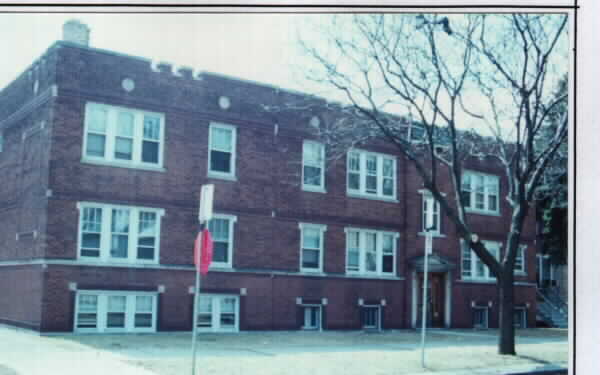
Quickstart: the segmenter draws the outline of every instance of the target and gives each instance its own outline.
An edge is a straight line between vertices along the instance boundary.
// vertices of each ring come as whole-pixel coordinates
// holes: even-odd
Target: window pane
[[[393,160],[389,159],[383,159],[383,176],[386,177],[393,177]]]
[[[151,296],[136,296],[136,312],[152,312],[153,308],[153,297]]]
[[[350,155],[348,159],[348,169],[351,171],[360,171],[360,157],[358,153],[350,153]]]
[[[303,247],[307,248],[318,249],[320,248],[320,233],[321,233],[319,229],[311,228],[305,228],[302,230],[303,238]]]
[[[233,132],[232,129],[226,129],[222,128],[212,127],[211,130],[211,150],[217,150],[227,152],[231,152],[233,148],[232,147]]]
[[[377,176],[375,176],[367,175],[366,180],[366,192],[371,193],[377,193]]]
[[[91,156],[104,157],[105,153],[105,136],[96,134],[88,134],[87,138],[86,155]]]
[[[97,301],[98,297],[95,295],[79,295],[79,304],[78,308],[80,312],[96,312],[97,310]]]
[[[229,242],[229,220],[227,219],[213,218],[209,223],[209,230],[214,241]]]
[[[112,209],[112,223],[111,228],[113,233],[129,233],[129,210],[125,209]]]
[[[99,249],[100,247],[100,234],[98,233],[83,233],[82,236],[82,248],[89,249]]]
[[[90,110],[89,129],[89,131],[101,133],[106,133],[106,122],[107,112],[103,109],[95,108]]]
[[[115,145],[115,158],[125,160],[132,160],[133,139],[121,138],[117,137]]]
[[[118,115],[118,119],[117,128],[116,132],[118,136],[129,137],[133,137],[133,122],[134,118],[132,113],[120,112]]]
[[[349,174],[348,175],[348,185],[349,189],[355,190],[359,190],[360,188],[360,175],[355,173],[351,173]]]
[[[382,272],[388,273],[392,273],[393,271],[393,263],[394,257],[391,255],[384,255],[382,258]]]
[[[304,166],[304,184],[307,185],[318,186],[322,186],[321,179],[321,168],[319,168],[311,166]]]
[[[393,243],[394,237],[391,235],[383,235],[383,239],[382,248],[384,254],[392,254],[393,252]]]
[[[228,243],[224,242],[214,242],[213,255],[213,261],[218,262],[227,263],[228,261]]]
[[[493,211],[497,211],[497,196],[493,195],[489,195],[491,196],[488,196],[488,210]]]
[[[319,251],[317,250],[303,249],[302,260],[302,267],[305,268],[319,268]]]
[[[107,315],[107,324],[106,322],[108,328],[125,328],[125,320],[126,296],[109,296],[108,302]]]
[[[148,163],[158,163],[159,159],[159,143],[151,141],[142,141],[142,161]]]
[[[212,150],[211,153],[211,171],[221,172],[226,173],[231,173],[231,153],[227,152],[216,151]]]
[[[138,259],[152,260],[154,259],[155,249],[152,247],[138,247],[137,256]]]
[[[152,327],[152,320],[153,314],[149,313],[136,313],[135,316],[135,321],[134,323],[136,328],[148,328]]]
[[[110,253],[111,257],[120,258],[127,258],[128,250],[128,235],[113,235],[111,243],[111,249]]]
[[[462,253],[462,276],[465,277],[471,277],[472,275],[472,269],[471,251],[466,245],[462,244],[461,243]]]
[[[392,179],[384,178],[383,181],[383,195],[389,196],[393,196],[394,194],[393,187],[394,183]]]
[[[160,136],[160,119],[157,117],[145,115],[144,117],[143,136],[144,139],[159,140]]]
[[[323,159],[323,147],[321,144],[310,142],[308,142],[303,144],[303,160],[305,164],[310,165],[316,166],[320,167],[322,163]]]

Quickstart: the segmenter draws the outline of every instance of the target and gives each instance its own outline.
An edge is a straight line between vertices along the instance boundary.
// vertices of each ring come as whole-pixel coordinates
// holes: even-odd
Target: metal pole
[[[194,375],[196,374],[196,357],[197,335],[197,324],[199,303],[200,287],[200,273],[198,268],[195,264],[196,272],[196,276],[194,294],[193,324],[192,331],[192,370],[191,374]],[[200,223],[200,252],[199,256],[201,257],[202,247],[202,232],[204,229],[204,224]]]
[[[422,326],[421,345],[422,353],[421,357],[422,367],[425,368],[425,348],[426,326],[427,302],[427,294],[428,272],[428,249],[425,249],[424,265],[423,292],[422,317]],[[430,232],[427,232],[426,236],[431,236]]]
[[[422,315],[422,326],[421,349],[422,353],[421,357],[422,367],[425,368],[425,346],[426,330],[427,304],[428,269],[428,258],[429,252],[432,252],[432,245],[433,235],[432,231],[433,227],[433,212],[435,208],[435,201],[432,199],[429,203],[430,207],[426,212],[426,226],[424,265],[423,292]]]

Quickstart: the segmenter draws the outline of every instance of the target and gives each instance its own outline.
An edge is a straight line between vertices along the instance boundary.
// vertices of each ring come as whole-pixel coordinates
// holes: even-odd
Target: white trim
[[[431,231],[432,236],[437,237],[443,236],[441,230],[441,208],[439,202],[430,194],[422,194],[421,201],[421,231],[419,234],[423,233],[424,236],[426,230],[425,225],[426,216],[427,214],[425,209],[426,203],[428,207],[433,207],[433,211],[435,214],[437,210],[437,219],[435,223],[437,230]],[[427,210],[428,213],[431,210]]]
[[[104,165],[118,167],[149,170],[154,171],[164,171],[163,164],[163,159],[165,139],[165,115],[161,113],[94,102],[86,102],[82,146],[82,156],[81,161],[85,163]],[[105,111],[106,115],[105,130],[103,134],[105,137],[104,150],[104,156],[99,156],[87,155],[87,142],[89,130],[89,122],[91,118],[91,111],[95,109],[100,109]],[[126,160],[115,158],[115,140],[118,136],[117,130],[118,114],[124,112],[133,115],[133,133],[130,139],[132,139],[132,160]],[[144,140],[143,136],[144,116],[152,116],[158,118],[159,122],[159,139],[152,142],[158,143],[158,163],[145,162],[142,160],[143,144]],[[94,134],[102,134],[100,133],[94,132]]]
[[[161,222],[165,212],[165,209],[137,206],[131,206],[93,202],[77,202],[76,206],[79,212],[78,221],[77,260],[90,261],[94,263],[129,264],[137,263],[140,264],[159,264],[160,255]],[[81,253],[83,232],[83,210],[87,208],[100,209],[102,213],[102,220],[100,224],[100,245],[98,257],[83,256]],[[127,258],[110,257],[110,239],[112,235],[111,229],[112,211],[114,209],[128,210],[129,216],[128,249]],[[141,212],[147,212],[154,213],[156,217],[154,256],[152,260],[146,259],[138,259],[139,221],[139,216]]]
[[[76,290],[75,299],[75,304],[73,324],[73,331],[78,333],[95,332],[105,333],[128,332],[156,332],[157,322],[157,304],[158,292],[140,291],[87,290]],[[108,296],[122,296],[126,297],[125,314],[125,328],[109,328],[106,324],[106,316],[108,312],[107,306]],[[96,328],[78,328],[79,318],[79,296],[86,295],[96,296],[97,300],[96,317]],[[136,296],[147,296],[152,297],[152,323],[151,327],[135,328],[136,300]]]
[[[470,276],[465,276],[463,268],[464,266],[464,242],[461,238],[460,242],[461,260],[461,280],[467,280],[473,282],[495,282],[496,278],[492,275],[488,267],[481,260],[474,251],[470,248]],[[500,260],[502,246],[501,242],[483,240],[480,242],[484,243],[487,251],[493,250],[487,247],[490,245],[496,247],[496,259]],[[484,268],[484,275],[482,276],[477,275],[477,264],[482,264]]]
[[[299,266],[300,272],[315,273],[322,273],[324,267],[323,263],[324,259],[324,248],[325,250],[324,241],[324,234],[327,229],[327,225],[307,223],[299,222],[300,236],[300,254],[299,258],[300,262]],[[319,243],[320,247],[318,249],[314,248],[307,248],[307,250],[319,251],[319,264],[318,268],[307,268],[303,267],[304,240],[304,229],[316,229],[319,233]]]
[[[397,159],[394,155],[373,152],[354,148],[349,150],[346,155],[346,193],[348,197],[353,197],[388,201],[393,202],[397,202],[398,175],[397,166]],[[376,193],[367,192],[366,186],[368,173],[367,168],[367,156],[376,157]],[[387,195],[383,194],[383,166],[384,160],[388,160],[392,161],[392,195]],[[350,171],[350,154],[358,154],[358,163],[359,161],[358,171]],[[359,184],[358,189],[354,189],[350,188],[349,177],[351,173],[358,174],[359,180]]]
[[[473,328],[478,329],[488,329],[489,327],[489,313],[490,307],[488,306],[474,305],[473,304],[471,309],[473,314],[473,321],[475,316],[475,310],[484,310],[485,312],[485,316],[484,314],[485,320],[485,326],[483,327],[476,327],[474,321],[473,322]]]
[[[200,299],[205,298],[211,298],[211,328],[203,327],[198,327],[198,332],[239,332],[240,308],[240,296],[233,294],[207,293],[201,293],[199,296]],[[222,329],[220,320],[221,310],[221,300],[226,298],[233,298],[235,301],[235,312],[234,310],[235,318],[234,327],[231,329]],[[199,315],[200,311],[198,311]]]
[[[231,269],[233,266],[233,260],[235,232],[235,225],[233,225],[237,223],[237,216],[233,215],[223,214],[213,214],[212,220],[216,219],[223,220],[227,220],[228,224],[228,232],[229,236],[228,241],[227,257],[228,261],[226,262],[219,262],[213,261],[209,268],[210,270],[225,269]],[[215,242],[214,236],[212,241]]]
[[[347,227],[344,230],[346,235],[345,256],[346,259],[345,264],[346,275],[359,275],[365,277],[396,276],[397,272],[398,244],[399,233],[395,232],[381,231],[371,229]],[[350,234],[358,234],[358,270],[349,270],[348,267],[349,238]],[[392,272],[383,272],[383,236],[392,236],[392,264],[393,268]],[[375,256],[376,260],[375,271],[367,271],[367,265],[366,261],[367,257],[366,251],[367,247],[367,235],[375,235]]]
[[[302,155],[301,178],[301,182],[302,190],[312,192],[326,193],[325,174],[325,145],[320,142],[309,140],[304,140],[302,148]],[[305,155],[306,153],[306,144],[311,144],[316,145],[320,147],[320,165],[306,165]],[[304,170],[306,166],[320,169],[320,185],[309,185],[305,184],[304,175]]]
[[[469,190],[465,190],[469,192],[469,206],[464,209],[468,213],[496,216],[501,216],[500,211],[500,177],[496,175],[470,170],[464,170],[461,178],[460,193],[462,195],[463,181],[465,176],[469,176],[470,181]],[[478,185],[474,182],[477,177],[483,177],[484,180],[483,185],[483,200],[484,208],[475,208],[475,199],[476,189]],[[489,197],[491,193],[488,188],[490,184],[487,180],[495,180],[496,196],[496,209],[494,210],[489,209]]]
[[[527,256],[527,251],[528,246],[523,244],[524,245],[519,245],[515,259],[514,270],[514,274],[520,276],[526,276],[527,274],[527,268],[526,264]],[[517,269],[517,259],[521,257],[521,267]]]
[[[211,121],[209,127],[208,147],[207,168],[207,176],[213,178],[218,178],[236,181],[236,158],[237,154],[236,150],[237,140],[237,127],[233,125]],[[215,171],[211,170],[211,160],[213,129],[223,129],[231,131],[231,151],[219,151],[222,152],[228,152],[231,154],[230,161],[230,172]]]

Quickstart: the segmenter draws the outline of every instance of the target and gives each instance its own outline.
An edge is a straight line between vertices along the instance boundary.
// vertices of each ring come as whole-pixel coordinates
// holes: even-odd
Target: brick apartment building
[[[462,250],[453,226],[433,203],[413,167],[388,144],[366,145],[335,162],[326,161],[327,148],[314,135],[313,128],[328,119],[326,112],[293,110],[266,112],[262,103],[282,104],[304,95],[270,86],[210,73],[192,74],[192,69],[180,68],[174,73],[170,64],[154,64],[148,59],[88,47],[88,27],[73,21],[64,25],[64,40],[57,42],[0,93],[0,322],[46,332],[147,332],[192,329],[194,270],[192,263],[192,243],[197,230],[198,191],[202,184],[215,183],[215,217],[209,225],[215,242],[215,262],[202,282],[199,326],[206,331],[329,329],[394,329],[415,327],[420,321],[420,299],[424,248],[423,211],[434,209],[438,231],[429,265],[431,273],[429,325],[436,327],[496,327],[498,307],[495,281],[473,252]],[[502,252],[502,242],[509,225],[509,205],[501,198],[508,187],[499,167],[475,160],[464,177],[465,193],[469,195],[473,228],[490,247]],[[535,325],[536,293],[535,214],[528,217],[517,262],[516,312],[518,325]]]

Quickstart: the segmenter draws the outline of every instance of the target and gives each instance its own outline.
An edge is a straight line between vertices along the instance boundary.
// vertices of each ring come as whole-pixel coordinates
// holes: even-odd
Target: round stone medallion
[[[229,98],[225,96],[221,96],[218,101],[219,107],[224,110],[230,108],[231,103]]]
[[[134,90],[135,86],[135,82],[130,78],[124,78],[122,82],[122,87],[126,92],[130,92]]]

